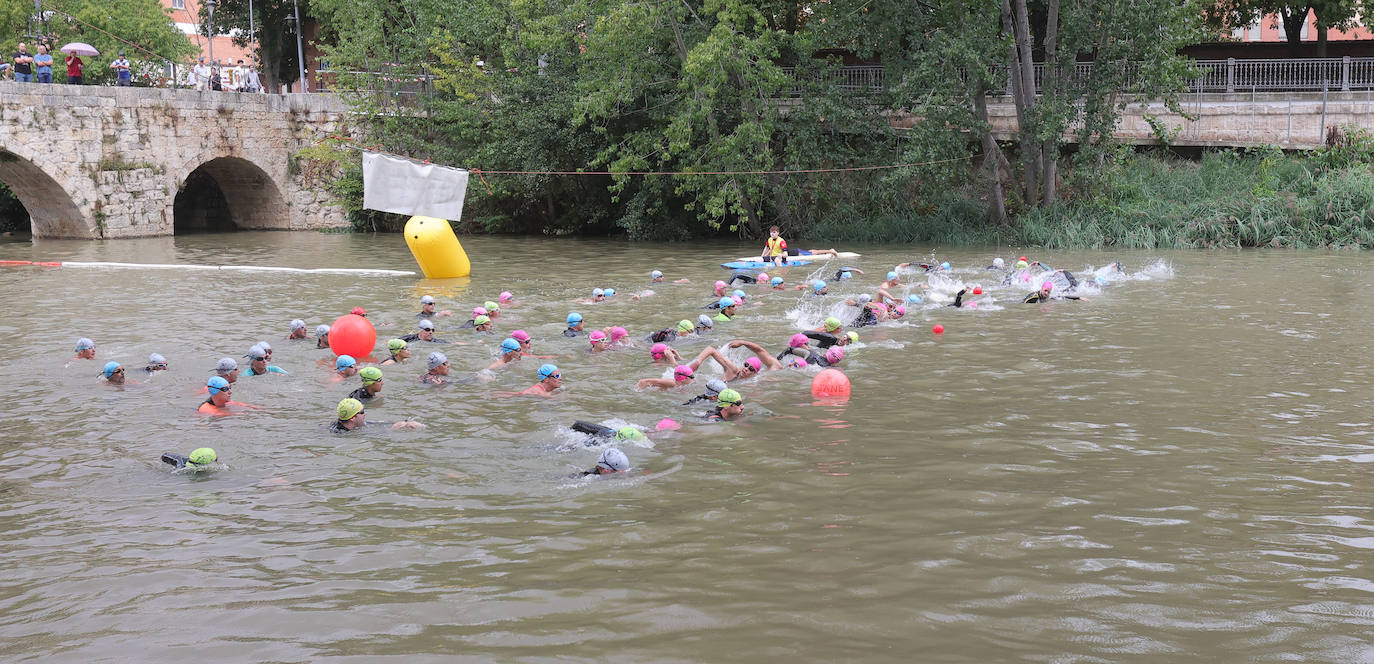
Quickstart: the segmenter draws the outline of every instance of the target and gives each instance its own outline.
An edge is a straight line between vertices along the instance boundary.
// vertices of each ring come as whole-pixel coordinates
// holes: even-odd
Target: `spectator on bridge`
[[[74,85],[83,85],[83,67],[84,63],[78,55],[74,54],[70,54],[64,59],[67,66],[67,83]]]
[[[255,61],[245,68],[244,83],[244,92],[259,93],[263,91],[258,73],[257,74],[256,63]]]
[[[117,80],[116,85],[126,87],[131,85],[131,64],[125,57],[124,51],[119,51],[117,59],[112,62],[109,68],[116,70]]]
[[[223,91],[223,88],[221,76],[221,72],[219,67],[212,67],[209,81],[211,90],[216,91]]]
[[[33,56],[27,50],[26,44],[21,42],[17,46],[17,50],[12,57],[14,77],[16,82],[34,82],[32,64],[34,60]]]
[[[8,78],[11,72],[11,64],[8,62],[0,62],[0,80],[4,80]]]
[[[42,83],[52,83],[52,67],[54,63],[52,56],[48,53],[47,46],[43,44],[37,45],[38,53],[32,58],[36,74],[37,82]]]
[[[192,69],[188,78],[188,84],[200,91],[205,91],[209,89],[211,71],[210,67],[206,64],[204,56],[200,56],[197,63]]]

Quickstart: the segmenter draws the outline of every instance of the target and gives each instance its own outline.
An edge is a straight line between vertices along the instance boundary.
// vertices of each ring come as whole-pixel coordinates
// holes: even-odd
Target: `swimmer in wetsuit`
[[[206,470],[217,461],[217,455],[212,448],[205,447],[196,449],[186,456],[173,453],[165,453],[161,455],[161,461],[178,469],[186,468],[193,471]]]
[[[379,363],[380,366],[384,366],[402,363],[411,356],[407,342],[403,339],[398,338],[387,341],[387,347],[390,354],[389,358]]]
[[[601,452],[596,465],[592,469],[582,472],[581,476],[600,476],[624,474],[630,467],[628,457],[617,448],[609,448]]]
[[[307,334],[305,321],[301,319],[295,319],[290,322],[288,335],[285,339],[292,340],[299,340],[309,338]]]
[[[421,319],[418,324],[418,331],[400,338],[409,344],[418,341],[445,344],[451,343],[447,340],[435,337],[435,325],[430,319]]]
[[[288,372],[277,366],[267,364],[266,353],[260,346],[253,346],[245,357],[250,358],[250,365],[243,375],[252,376],[261,376],[269,373],[282,374],[287,374]]]
[[[737,303],[735,299],[731,297],[722,297],[718,303],[720,306],[720,312],[712,319],[717,322],[730,322],[737,313]]]
[[[316,347],[321,349],[330,347],[328,337],[331,329],[329,325],[325,324],[321,324],[315,329],[317,345]]]
[[[647,438],[642,431],[632,426],[627,426],[616,429],[597,424],[579,420],[573,423],[570,428],[581,433],[591,436],[588,445],[599,443],[604,439],[613,439],[618,442],[633,441],[647,441]]]
[[[739,272],[735,272],[727,282],[727,286],[733,285],[736,280],[749,284],[754,284],[758,282],[759,278],[751,275]]]
[[[383,386],[383,372],[379,369],[375,367],[366,367],[357,374],[361,377],[362,386],[356,389],[347,396],[360,401],[366,401],[374,399],[380,392]]]
[[[707,381],[704,393],[697,396],[684,403],[683,405],[690,405],[699,401],[709,401],[714,403],[718,397],[719,393],[728,388],[724,380],[714,378]]]
[[[725,389],[717,397],[717,406],[703,417],[708,421],[730,421],[740,418],[743,414],[743,399],[738,391],[731,389]]]
[[[1026,295],[1021,303],[1039,303],[1046,302],[1053,299],[1081,300],[1081,297],[1068,295],[1052,296],[1054,285],[1049,281],[1045,281],[1039,290]]]
[[[144,369],[146,373],[151,374],[158,371],[163,371],[168,369],[168,363],[165,357],[157,353],[151,353],[148,358],[148,362]]]
[[[448,358],[442,352],[434,351],[429,354],[426,361],[428,370],[426,374],[422,375],[420,379],[420,383],[435,385],[442,385],[449,382],[447,378],[450,372],[450,366]]]
[[[563,336],[571,338],[583,335],[583,316],[577,312],[570,312],[567,317],[567,329],[564,329]]]

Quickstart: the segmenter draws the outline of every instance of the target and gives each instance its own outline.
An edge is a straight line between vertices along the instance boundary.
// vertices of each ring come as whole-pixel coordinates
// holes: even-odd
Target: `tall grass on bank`
[[[1201,248],[1224,247],[1374,248],[1374,179],[1366,158],[1352,159],[1326,151],[1297,155],[1270,150],[1247,153],[1229,151],[1208,153],[1196,162],[1165,156],[1134,154],[1118,163],[1097,196],[1077,198],[1053,207],[1024,212],[1005,228],[984,221],[982,201],[950,194],[945,200],[933,201],[929,214],[819,223],[807,235],[826,240],[900,241],[956,245],[989,243],[1064,248]]]

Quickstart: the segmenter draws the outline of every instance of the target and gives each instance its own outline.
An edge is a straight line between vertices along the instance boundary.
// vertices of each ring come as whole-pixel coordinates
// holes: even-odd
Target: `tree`
[[[252,37],[256,42],[255,56],[261,67],[260,73],[265,90],[277,90],[282,85],[294,84],[298,79],[300,70],[296,44],[296,34],[293,29],[295,10],[292,0],[252,0]],[[215,32],[219,34],[232,33],[238,46],[250,46],[249,0],[220,0],[215,12]],[[198,0],[199,28],[204,37],[209,27],[207,9],[203,0]],[[298,0],[301,24],[311,21],[311,0]]]
[[[1296,57],[1301,54],[1302,32],[1310,13],[1314,18],[1314,24],[1317,34],[1317,57],[1328,57],[1328,36],[1330,29],[1347,30],[1358,26],[1360,7],[1358,0],[1310,0],[1297,4],[1280,0],[1221,0],[1204,6],[1204,14],[1207,26],[1215,31],[1224,32],[1254,24],[1267,16],[1276,16],[1278,25],[1283,31],[1292,55]]]
[[[113,79],[114,73],[105,66],[122,50],[134,65],[137,72],[155,74],[168,64],[185,62],[197,50],[183,34],[175,28],[170,15],[157,0],[122,0],[115,9],[108,0],[47,0],[43,5],[48,21],[39,27],[31,22],[34,6],[31,0],[0,0],[0,43],[11,44],[21,41],[30,41],[30,50],[35,50],[30,28],[41,27],[51,37],[55,60],[55,79],[63,80],[64,67],[61,54],[55,51],[67,42],[77,41],[89,43],[102,53],[98,60],[86,56],[85,83],[102,83]]]

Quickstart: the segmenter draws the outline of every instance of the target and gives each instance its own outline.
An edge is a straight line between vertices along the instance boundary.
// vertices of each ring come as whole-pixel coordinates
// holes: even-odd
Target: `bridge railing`
[[[1187,92],[1367,90],[1374,89],[1374,57],[1347,57],[1336,58],[1252,59],[1197,60],[1192,63],[1200,74],[1189,82]],[[885,74],[881,65],[841,66],[828,74],[828,83],[839,90],[859,94],[875,94],[885,90]],[[1070,88],[1085,84],[1097,64],[1090,62],[1078,62],[1067,75],[1071,77]],[[1127,81],[1134,80],[1139,74],[1142,63],[1128,62],[1118,65]],[[1006,81],[1005,90],[1010,95],[1010,79],[1004,65],[993,69],[994,80]],[[1046,65],[1038,63],[1033,67],[1037,90],[1044,84]],[[787,66],[782,68],[787,75],[797,78],[807,75],[795,67]],[[801,94],[800,85],[792,94]]]

